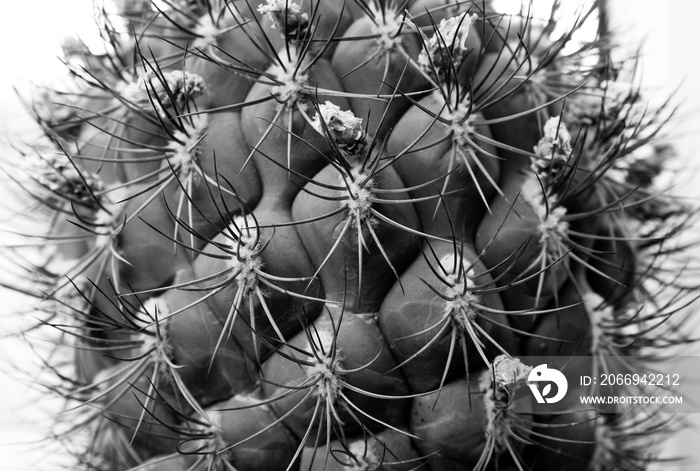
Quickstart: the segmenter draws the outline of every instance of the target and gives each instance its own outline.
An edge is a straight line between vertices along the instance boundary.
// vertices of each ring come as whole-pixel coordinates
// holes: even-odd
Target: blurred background
[[[700,3],[694,0],[666,0],[662,2],[647,0],[607,0],[610,29],[619,33],[619,39],[629,51],[642,50],[642,73],[647,95],[651,100],[663,98],[674,92],[681,109],[671,130],[682,159],[679,164],[684,170],[679,190],[693,199],[700,197],[700,186],[695,182],[699,178],[700,148],[700,66],[698,50],[697,22],[700,17]],[[3,1],[0,18],[0,41],[3,65],[0,75],[0,149],[5,160],[13,156],[12,144],[35,139],[38,133],[16,93],[27,93],[32,83],[54,83],[64,78],[65,71],[59,59],[61,40],[79,35],[88,45],[99,47],[99,36],[94,23],[92,0],[32,0],[23,2]],[[9,470],[59,469],[68,462],[58,453],[37,452],[38,440],[45,437],[48,428],[47,415],[57,406],[48,402],[31,387],[33,377],[18,374],[16,367],[31,371],[35,360],[25,342],[11,335],[20,328],[21,318],[1,316],[0,321],[0,334],[10,337],[0,342],[0,442],[1,468]],[[664,468],[690,471],[700,469],[700,429],[700,413],[687,417],[694,426],[668,443],[667,456],[685,455],[688,460]],[[0,290],[0,313],[20,310],[28,302],[15,294]],[[0,220],[7,221],[14,209],[5,186],[0,186],[0,211]],[[518,11],[520,0],[495,0],[496,4],[504,11]],[[552,0],[534,0],[535,7],[547,9]],[[578,1],[568,0],[563,2],[565,8],[572,8]]]

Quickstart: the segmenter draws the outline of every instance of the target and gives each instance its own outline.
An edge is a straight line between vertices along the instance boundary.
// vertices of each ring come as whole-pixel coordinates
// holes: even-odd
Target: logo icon
[[[559,371],[552,368],[548,368],[546,364],[542,364],[532,369],[528,376],[528,385],[539,404],[548,403],[557,403],[565,396],[568,389],[568,382],[565,376]],[[552,385],[557,386],[552,397]],[[541,391],[538,383],[543,383],[543,387]]]

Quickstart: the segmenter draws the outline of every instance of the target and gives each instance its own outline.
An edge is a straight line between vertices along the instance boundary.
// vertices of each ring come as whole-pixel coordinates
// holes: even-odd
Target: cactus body
[[[259,6],[241,1],[179,0],[164,2],[129,2],[120,19],[131,28],[111,34],[106,55],[74,75],[96,98],[74,107],[74,120],[43,124],[55,148],[26,166],[29,194],[58,214],[42,241],[67,261],[47,260],[41,276],[28,268],[27,275],[67,348],[76,348],[74,378],[54,390],[93,409],[83,424],[122,438],[112,442],[99,433],[80,459],[92,470],[342,470],[633,469],[645,461],[637,447],[615,455],[612,448],[628,446],[624,433],[628,419],[583,413],[566,416],[515,416],[506,410],[509,396],[526,375],[517,355],[598,355],[638,353],[684,339],[664,321],[676,312],[658,300],[654,282],[682,296],[684,288],[665,278],[664,257],[675,255],[663,242],[680,232],[693,212],[653,189],[665,152],[654,140],[666,116],[664,108],[637,115],[640,93],[623,81],[622,65],[603,61],[609,38],[569,51],[545,20],[497,15],[488,2],[315,0],[298,3],[273,0]],[[637,330],[625,323],[636,312]],[[597,440],[611,429],[615,439]],[[63,239],[79,241],[69,251]]]

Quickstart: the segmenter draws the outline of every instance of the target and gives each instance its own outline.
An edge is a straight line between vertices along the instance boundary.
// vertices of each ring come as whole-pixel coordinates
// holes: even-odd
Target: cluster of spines
[[[95,422],[142,448],[168,446],[179,452],[152,461],[195,469],[227,469],[246,461],[236,450],[285,428],[289,417],[304,424],[293,440],[287,467],[325,465],[339,457],[351,469],[370,469],[382,463],[411,470],[443,453],[428,440],[403,461],[386,443],[420,439],[406,423],[391,422],[408,401],[429,397],[434,408],[452,387],[466,398],[461,404],[490,418],[475,469],[485,469],[502,454],[506,466],[528,466],[520,443],[539,422],[493,416],[505,410],[509,383],[497,380],[497,365],[509,364],[512,351],[552,354],[581,349],[595,356],[620,355],[687,341],[672,320],[687,303],[689,289],[658,267],[662,259],[684,248],[668,247],[667,240],[689,224],[691,213],[680,204],[665,211],[653,203],[660,197],[649,184],[660,170],[656,152],[637,158],[641,148],[647,150],[672,112],[664,108],[638,115],[639,90],[618,90],[607,68],[588,70],[582,57],[560,53],[568,33],[541,55],[537,47],[549,40],[526,17],[515,40],[505,18],[485,13],[485,5],[473,4],[450,19],[436,20],[453,6],[407,13],[408,5],[380,2],[343,5],[370,18],[369,35],[335,40],[343,16],[325,24],[320,2],[309,8],[274,0],[258,7],[227,2],[194,1],[144,5],[126,16],[136,43],[131,61],[118,32],[107,33],[111,53],[99,59],[85,55],[89,67],[71,69],[75,77],[96,93],[63,94],[58,113],[36,113],[57,148],[27,161],[28,181],[18,181],[39,203],[69,216],[69,227],[52,227],[41,243],[58,246],[72,242],[88,246],[74,262],[26,267],[25,277],[37,282],[36,298],[55,302],[46,321],[68,336],[78,352],[79,378],[56,390],[66,398],[99,407],[69,431]],[[360,319],[369,338],[395,309],[384,297],[402,302],[409,262],[422,251],[423,284],[442,306],[434,322],[410,333],[381,340],[366,362],[347,368],[341,329]],[[344,79],[376,60],[384,75],[375,89],[349,92],[320,86],[313,75],[341,43],[376,40],[376,49],[338,78]],[[331,245],[308,256],[312,269],[276,275],[274,237],[293,226],[306,241],[323,232],[313,225],[335,223],[342,221]],[[219,116],[249,111],[249,122],[238,116],[234,126],[262,126],[237,168],[222,170],[227,157],[210,140]],[[429,377],[373,390],[352,374],[400,375],[401,369],[427,354],[436,356],[443,366]],[[491,195],[505,207],[505,216],[474,236],[450,200],[461,191],[460,183],[474,186],[476,215],[498,213]],[[232,386],[231,407],[207,409],[224,398],[198,391],[182,375],[185,352],[176,349],[199,348],[189,368]],[[603,469],[618,457],[610,442],[625,444],[625,433],[640,430],[607,418],[591,440],[602,441],[591,459]],[[445,141],[448,165],[405,186],[412,159],[421,150],[438,148]],[[498,254],[505,225],[523,209],[532,213],[533,239]],[[125,255],[148,257],[147,253],[127,246],[151,238],[167,249],[169,270],[140,265]],[[188,313],[207,331],[209,346],[177,346],[178,322]],[[282,181],[279,198],[302,195],[276,219],[258,220],[260,203]],[[244,414],[255,409],[261,428],[244,437],[223,429],[221,414]],[[395,117],[410,107],[423,115],[426,126],[407,141],[393,138],[404,124]],[[561,320],[567,312],[589,334],[569,339],[542,319]],[[377,296],[363,277],[368,265],[396,284]],[[257,377],[228,378],[216,361],[234,357]],[[300,383],[276,384],[271,380],[287,362],[302,367]],[[491,130],[514,122],[532,149]],[[504,154],[509,161],[499,173],[520,182],[516,190],[508,189],[491,165]],[[245,58],[219,45],[219,39],[235,31]],[[388,413],[357,406],[358,400],[395,401]],[[345,276],[336,290],[327,271],[341,259]],[[201,274],[196,260],[221,260],[221,270]],[[285,176],[271,184],[250,162],[262,162],[266,172]],[[316,399],[310,412],[291,399],[297,394]],[[270,116],[255,117],[256,105],[274,103]],[[271,303],[286,303],[285,319],[273,316]],[[247,85],[264,89],[250,99],[238,91]],[[295,207],[322,201],[325,214]],[[470,375],[476,364],[490,369],[477,382]],[[229,305],[222,317],[208,301]],[[498,105],[522,100],[504,115]],[[397,251],[389,250],[398,234],[405,234]],[[135,450],[131,466],[142,470],[141,458]],[[244,178],[256,179],[260,188],[246,188]],[[471,394],[484,396],[482,405],[473,407]],[[360,447],[351,435],[360,429],[364,438]],[[383,428],[401,437],[379,438]],[[642,247],[650,260],[635,260]],[[309,447],[325,457],[304,456]],[[477,30],[482,42],[468,43]],[[290,324],[302,327],[298,338]]]

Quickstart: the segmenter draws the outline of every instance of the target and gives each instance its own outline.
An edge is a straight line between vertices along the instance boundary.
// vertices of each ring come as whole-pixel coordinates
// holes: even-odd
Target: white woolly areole
[[[525,383],[533,367],[523,364],[518,358],[510,358],[505,355],[498,355],[493,362],[493,370],[483,372],[480,382],[481,388],[484,393],[484,400],[487,423],[485,430],[486,437],[494,437],[497,448],[501,447],[509,435],[512,426],[505,410],[508,404],[509,397],[521,383]]]
[[[593,291],[582,294],[583,303],[589,318],[590,324],[592,344],[591,348],[592,352],[599,352],[612,345],[612,340],[607,333],[608,327],[614,325],[614,310],[612,306],[606,305],[605,299]]]
[[[199,451],[220,454],[222,450],[230,445],[223,439],[223,411],[214,409],[206,410],[206,416],[201,418],[203,423],[195,423],[193,428],[202,432],[200,435],[212,437],[209,439],[200,439],[193,442]],[[223,454],[225,456],[229,453],[227,452]]]
[[[214,409],[207,411],[207,422],[209,423],[207,428],[216,434],[217,434],[221,431],[223,422],[223,412],[219,410]]]
[[[149,320],[157,315],[159,320],[160,339],[157,335],[147,336],[142,347],[143,353],[152,350],[159,354],[160,358],[171,358],[172,352],[172,346],[168,338],[167,324],[161,320],[167,317],[171,311],[166,301],[161,296],[150,298],[143,302],[143,306],[140,310],[145,314],[144,318]]]
[[[145,73],[135,81],[127,85],[123,91],[123,96],[128,102],[147,110],[153,110],[153,105],[160,116],[165,116],[164,107],[172,105],[171,95],[176,99],[176,104],[182,106],[187,100],[195,98],[203,94],[205,90],[205,81],[200,75],[180,70],[173,71],[165,72],[159,77],[152,71]]]
[[[376,40],[382,50],[390,50],[400,45],[401,40],[400,31],[403,24],[402,16],[385,4],[384,12],[376,2],[370,2],[369,7],[370,11],[375,21],[372,26],[372,32],[379,36]]]
[[[452,136],[452,141],[460,148],[469,145],[468,140],[475,134],[474,123],[476,117],[469,111],[470,102],[470,98],[468,95],[459,103],[457,107],[452,110],[445,109],[440,116],[449,122],[449,130]],[[437,94],[438,92],[433,92]]]
[[[150,298],[143,302],[143,311],[152,315],[158,314],[159,317],[167,316],[171,312],[166,302],[161,296]]]
[[[559,147],[564,147],[570,146],[570,135],[566,127],[565,123],[561,122],[560,116],[553,116],[548,119],[543,128],[544,132],[544,137],[554,143],[558,144]]]
[[[234,217],[233,222],[230,226],[230,228],[237,236],[239,240],[240,251],[241,255],[250,253],[252,256],[258,247],[255,243],[259,238],[259,232],[256,226],[248,224],[249,219],[240,215]]]
[[[231,226],[231,230],[238,235],[238,243],[236,247],[237,255],[232,257],[229,261],[229,265],[236,274],[238,289],[245,293],[253,291],[258,285],[258,273],[264,266],[259,254],[260,246],[258,228],[247,225],[247,220],[241,216],[235,216],[234,222]]]
[[[56,195],[66,198],[92,204],[97,202],[91,199],[93,195],[100,200],[99,194],[104,190],[104,183],[99,175],[85,170],[78,171],[68,157],[60,152],[52,152],[47,154],[30,154],[26,155],[21,167],[32,180]]]
[[[149,354],[154,356],[156,361],[161,362],[161,366],[163,366],[162,362],[167,359],[171,359],[173,348],[167,337],[167,324],[162,323],[160,327],[161,331],[161,338],[154,335],[148,335],[142,334],[142,344],[137,354],[140,355]]]
[[[565,168],[572,152],[571,139],[568,129],[560,117],[556,116],[548,119],[543,128],[543,136],[539,141],[537,145],[533,148],[535,156],[531,156],[531,160],[530,167],[547,186],[552,186],[552,182],[556,181]]]
[[[200,49],[204,49],[211,45],[216,43],[219,36],[223,31],[214,21],[210,15],[206,14],[199,18],[194,30],[195,34],[198,36],[193,42],[193,47]]]
[[[516,387],[518,383],[527,382],[527,378],[533,368],[524,364],[517,358],[510,358],[505,355],[500,355],[495,358],[493,364],[495,386],[504,391],[512,391]]]
[[[296,14],[301,13],[301,8],[299,4],[285,0],[267,0],[266,4],[260,4],[257,9],[260,14],[264,14],[283,13],[287,11],[292,14]],[[274,21],[276,17],[270,16],[270,18]]]
[[[470,16],[466,12],[450,18],[441,19],[438,30],[425,44],[424,49],[420,52],[417,62],[427,73],[433,73],[433,66],[439,73],[443,73],[447,65],[443,62],[447,57],[443,58],[441,50],[445,47],[451,50],[451,56],[455,67],[458,67],[467,51],[467,39],[472,23],[476,18],[475,14]]]
[[[311,122],[312,127],[323,136],[324,132],[323,122],[327,131],[334,140],[337,145],[342,148],[352,148],[364,140],[365,134],[362,125],[362,119],[355,116],[351,110],[344,111],[338,106],[327,100],[324,104],[320,105],[317,113]]]
[[[349,465],[344,467],[349,471],[364,471],[375,470],[381,463],[380,457],[378,457],[375,450],[369,446],[365,440],[359,439],[350,443],[348,447],[349,451],[352,455]]]
[[[374,196],[373,190],[374,181],[363,172],[358,165],[351,170],[351,178],[347,178],[342,175],[339,177],[341,185],[346,188],[345,193],[346,198],[340,201],[340,205],[346,208],[353,215],[359,214],[362,219],[371,219],[370,209],[372,205],[372,199]]]
[[[451,317],[458,327],[464,330],[471,331],[470,323],[474,322],[478,313],[473,304],[479,302],[479,297],[472,293],[475,286],[473,279],[476,275],[472,269],[463,274],[451,269],[456,266],[456,270],[460,270],[459,264],[455,263],[455,258],[453,254],[449,254],[440,259],[440,264],[444,269],[452,271],[447,277],[447,283],[442,290],[443,294],[451,300],[445,302],[444,312],[446,316]],[[463,259],[462,264],[462,269],[470,265],[469,260]]]
[[[279,54],[281,63],[270,68],[270,73],[280,85],[270,86],[270,92],[280,102],[285,103],[290,106],[298,101],[305,85],[308,83],[308,75],[297,71],[298,53],[298,48],[294,45],[290,43],[289,48],[290,53],[288,58],[286,51]]]
[[[260,4],[257,9],[258,13],[263,14],[267,14],[271,21],[273,29],[286,30],[288,26],[298,26],[308,23],[309,18],[307,13],[303,12],[299,4],[285,0],[267,0],[266,4]]]
[[[572,152],[571,141],[571,137],[566,125],[559,116],[555,116],[548,119],[543,128],[544,134],[538,143],[534,148],[534,152],[543,159],[533,159],[533,164],[537,170],[550,165],[546,160],[557,160],[565,163],[569,154]]]
[[[137,338],[141,339],[141,344],[137,351],[136,355],[150,355],[153,361],[158,363],[159,368],[167,368],[166,364],[172,357],[173,349],[168,337],[168,324],[161,320],[171,312],[165,301],[160,297],[147,299],[140,311],[143,322],[150,322],[158,312],[158,328],[154,327],[139,333]]]
[[[323,329],[309,333],[313,340],[313,345],[308,345],[308,351],[314,355],[311,358],[312,365],[304,366],[307,379],[311,381],[319,380],[315,386],[315,394],[323,397],[328,401],[335,401],[341,388],[340,379],[338,371],[341,367],[341,363],[342,359],[338,347],[334,345],[334,336],[331,331]]]
[[[208,119],[206,115],[194,115],[191,122],[185,122],[183,131],[178,130],[173,133],[175,140],[169,142],[166,147],[171,151],[167,156],[170,163],[180,174],[186,175],[195,170],[196,166],[194,159],[197,147],[206,129],[208,123]],[[164,166],[169,165],[164,162]]]

